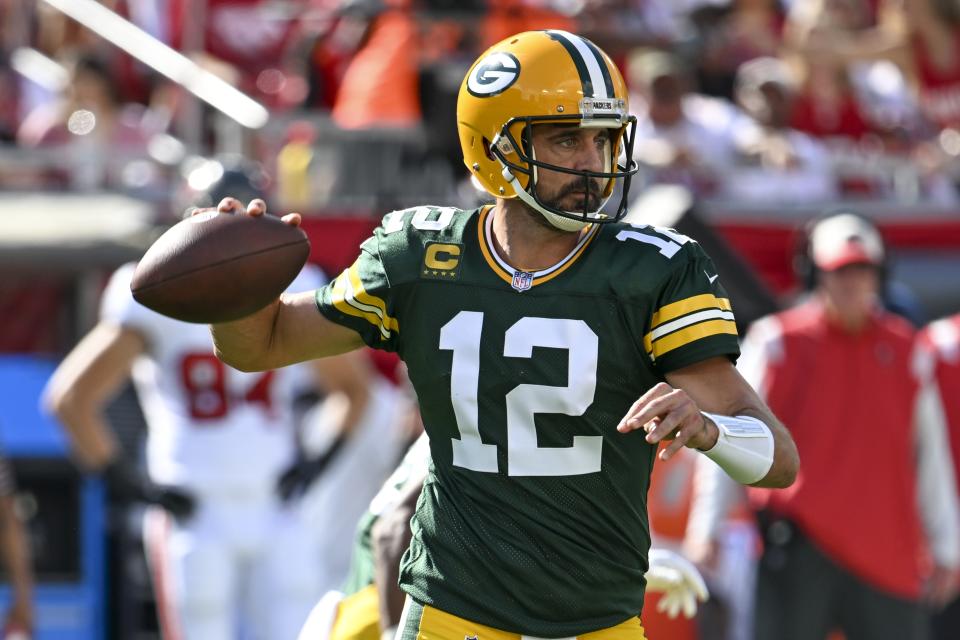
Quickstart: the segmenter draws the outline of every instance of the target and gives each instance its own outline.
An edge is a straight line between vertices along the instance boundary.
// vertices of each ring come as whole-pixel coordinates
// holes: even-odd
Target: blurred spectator
[[[704,93],[733,100],[738,67],[755,58],[779,55],[781,45],[784,17],[779,0],[732,0],[728,3],[705,3],[693,12],[692,19],[697,28],[697,40],[698,56],[697,61],[698,85]]]
[[[790,127],[797,90],[795,75],[780,59],[766,57],[752,60],[742,65],[737,72],[736,87],[737,102],[749,118],[740,119],[734,133],[739,155],[739,170],[732,174],[725,185],[725,194],[731,198],[752,201],[791,202],[813,202],[829,200],[836,196],[836,186],[827,152],[816,140]]]
[[[718,99],[699,95],[692,92],[690,71],[678,56],[662,51],[637,51],[628,60],[628,75],[630,86],[636,93],[631,96],[631,105],[638,118],[634,158],[649,171],[651,182],[684,184],[697,194],[709,195],[715,192],[722,176],[737,159],[731,126],[738,115],[733,106]]]
[[[314,35],[312,41],[307,46],[308,63],[306,73],[308,92],[305,98],[305,106],[326,111],[332,110],[345,72],[353,56],[366,40],[371,21],[380,11],[379,0],[363,0],[355,2],[346,2],[326,29]]]
[[[919,350],[933,361],[934,373],[944,405],[945,414],[949,430],[949,445],[953,460],[955,476],[958,480],[958,490],[960,490],[960,467],[956,466],[960,458],[960,313],[948,318],[941,319],[930,324],[918,335]],[[960,597],[956,597],[941,610],[935,610],[933,618],[933,631],[931,640],[952,640],[960,629]]]
[[[879,293],[885,256],[880,234],[868,221],[852,214],[839,214],[822,219],[811,231],[810,260],[815,269],[816,285],[813,297],[798,307],[756,322],[747,335],[739,365],[741,372],[791,428],[804,462],[796,485],[788,491],[747,490],[765,546],[758,570],[755,637],[759,640],[822,640],[832,629],[841,628],[848,637],[878,640],[926,637],[927,602],[941,605],[956,596],[956,572],[960,562],[960,518],[953,467],[932,369],[915,356],[912,329],[905,321],[879,309]],[[693,512],[724,513],[718,506],[736,490],[710,464],[700,470],[715,477],[708,483],[715,491],[698,499]]]
[[[577,22],[569,11],[563,12],[558,10],[563,3],[558,1],[514,0],[486,0],[486,13],[480,24],[480,36],[476,55],[490,46],[516,33],[533,30],[554,29],[570,31],[577,31]]]
[[[841,39],[877,26],[879,0],[808,0],[791,4],[784,33],[785,49],[801,53],[793,59],[804,69],[803,85],[793,124],[799,129],[820,136],[840,135],[858,137],[875,127],[886,129],[903,125],[903,107],[898,113],[871,111],[868,104],[862,104],[861,97],[855,89],[859,86],[875,86],[877,78],[870,63],[866,66],[850,66],[806,50],[807,43],[818,34],[836,33]]]
[[[4,569],[9,577],[11,596],[10,605],[5,615],[2,630],[3,638],[29,638],[33,629],[33,572],[31,564],[31,555],[26,528],[18,513],[15,494],[16,488],[12,471],[6,459],[0,456],[0,553]]]
[[[960,124],[960,102],[953,97],[960,92],[960,30],[960,16],[951,3],[938,0],[884,0],[876,2],[883,10],[872,16],[868,10],[862,17],[836,21],[829,2],[812,3],[792,16],[790,45],[811,59],[836,65],[845,65],[860,61],[887,59],[897,63],[917,89],[921,111],[931,124],[941,128]]]
[[[80,58],[91,57],[100,60],[109,71],[123,102],[147,102],[149,89],[145,67],[140,66],[127,54],[95,32],[84,27],[51,5],[43,2],[28,2],[21,16],[21,24],[36,29],[33,37],[23,33],[23,45],[30,45],[52,60],[65,66]],[[58,93],[45,86],[30,83],[23,88],[24,107],[27,112],[59,99]],[[123,15],[127,0],[105,0],[100,4]]]
[[[9,64],[7,53],[0,48],[0,143],[12,143],[15,139],[20,120],[19,81]]]
[[[168,0],[163,3],[165,11],[151,15],[147,10],[133,12],[145,28],[159,38],[248,93],[276,108],[284,108],[302,102],[307,92],[307,86],[299,64],[294,68],[287,68],[288,57],[309,28],[304,20],[311,3],[304,1],[279,3],[266,0],[206,0],[199,2],[188,0]],[[333,7],[320,7],[332,12]]]
[[[809,64],[805,66],[800,88],[794,107],[791,122],[792,126],[797,130],[819,138],[842,138],[857,139],[874,131],[864,116],[857,101],[845,68],[827,64]]]
[[[158,178],[148,164],[130,164],[131,160],[146,158],[149,138],[155,131],[151,130],[146,110],[140,105],[123,102],[118,88],[105,63],[98,57],[83,55],[73,63],[67,93],[60,102],[36,108],[22,123],[17,134],[19,143],[26,147],[52,147],[63,148],[71,161],[70,171],[63,178],[70,187],[82,189],[129,186],[141,186]],[[138,169],[148,172],[144,176],[137,173]]]
[[[947,196],[939,191],[942,174],[949,175],[955,184],[960,176],[960,136],[956,133],[960,126],[960,13],[953,2],[937,0],[885,0],[875,26],[853,30],[836,29],[815,13],[802,24],[791,44],[810,59],[837,65],[853,65],[858,63],[885,60],[895,63],[907,78],[906,86],[913,86],[922,123],[912,123],[913,140],[919,140],[914,159],[928,190],[941,199]]]
[[[356,53],[345,71],[332,111],[333,121],[344,129],[371,129],[387,127],[408,128],[420,124],[421,112],[418,91],[419,48],[417,24],[408,8],[386,8],[371,21],[365,42]]]
[[[690,36],[689,14],[699,6],[711,4],[711,0],[584,0],[582,10],[578,15],[577,33],[597,42],[619,63],[622,55],[626,57],[631,50],[639,46],[646,46],[662,48],[683,47]],[[570,7],[576,3],[568,3]]]

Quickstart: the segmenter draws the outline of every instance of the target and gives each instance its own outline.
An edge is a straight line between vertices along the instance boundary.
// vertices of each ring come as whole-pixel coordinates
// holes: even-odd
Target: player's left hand
[[[326,450],[314,457],[300,457],[281,473],[276,484],[277,495],[285,502],[303,495],[315,481],[319,478],[334,459],[350,436],[345,433],[339,433]]]
[[[645,576],[647,583],[647,591],[663,593],[656,609],[671,618],[676,618],[681,611],[686,618],[691,618],[697,613],[698,602],[705,602],[709,596],[707,587],[700,573],[693,564],[677,553],[663,549],[651,549],[649,555],[649,569]]]
[[[303,495],[320,475],[322,468],[317,459],[301,458],[294,462],[281,473],[276,483],[276,492],[282,501],[286,502]]]
[[[108,463],[102,471],[109,497],[121,503],[143,502],[160,506],[176,518],[183,520],[189,518],[195,510],[196,505],[194,497],[186,490],[178,487],[155,484],[143,476],[133,467],[118,457]]]
[[[714,445],[719,435],[718,427],[703,415],[693,399],[682,389],[676,389],[662,381],[653,387],[634,403],[619,424],[616,430],[625,433],[642,428],[647,432],[646,441],[654,445],[662,440],[674,440],[658,454],[661,460],[667,460],[684,446],[708,451]]]
[[[924,598],[934,609],[939,610],[954,599],[960,591],[960,571],[954,568],[935,565],[927,578],[924,591]]]

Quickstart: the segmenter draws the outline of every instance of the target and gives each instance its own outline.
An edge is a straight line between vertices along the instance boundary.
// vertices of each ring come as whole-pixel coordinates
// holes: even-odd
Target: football
[[[266,306],[284,291],[303,267],[309,254],[309,240],[303,231],[272,216],[253,216],[208,211],[183,220],[169,229],[152,244],[138,264],[131,282],[133,297],[143,305],[166,316],[192,323],[216,323],[237,320]]]

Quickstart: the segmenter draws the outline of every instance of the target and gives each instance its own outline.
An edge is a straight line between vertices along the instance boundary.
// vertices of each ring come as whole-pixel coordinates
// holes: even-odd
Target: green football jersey
[[[614,625],[638,614],[642,610],[649,543],[646,498],[656,447],[646,443],[643,430],[621,435],[615,428],[635,400],[674,370],[711,357],[739,355],[734,317],[711,260],[694,241],[671,230],[618,223],[593,226],[566,258],[551,268],[530,273],[513,269],[497,253],[492,242],[492,208],[469,211],[437,207],[421,207],[387,214],[351,267],[317,293],[317,306],[327,318],[358,331],[369,346],[397,352],[405,362],[420,405],[433,462],[412,522],[413,540],[402,561],[400,584],[414,599],[467,619],[508,631],[542,637],[572,636]]]

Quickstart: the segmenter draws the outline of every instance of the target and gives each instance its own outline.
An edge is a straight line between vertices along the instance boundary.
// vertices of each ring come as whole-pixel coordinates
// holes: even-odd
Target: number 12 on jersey
[[[533,317],[523,317],[506,331],[503,356],[513,358],[531,358],[534,347],[566,349],[568,353],[568,384],[563,387],[546,385],[520,384],[506,394],[508,476],[566,476],[600,472],[603,436],[574,436],[572,447],[538,447],[534,415],[540,413],[581,416],[594,401],[597,376],[598,338],[586,323],[580,320]],[[460,438],[453,440],[453,465],[481,472],[498,472],[497,446],[482,442],[479,426],[479,401],[481,338],[484,313],[471,311],[461,311],[441,328],[439,349],[453,351],[450,393]]]

